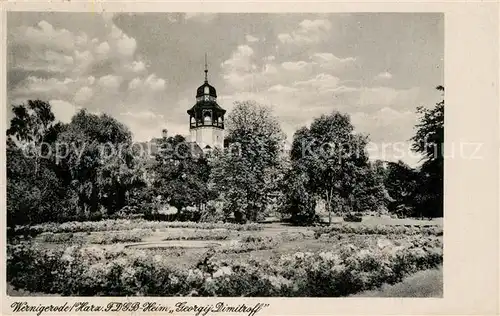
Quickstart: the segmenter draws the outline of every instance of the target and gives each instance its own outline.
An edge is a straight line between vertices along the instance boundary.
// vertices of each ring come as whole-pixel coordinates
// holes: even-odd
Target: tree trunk
[[[331,195],[329,191],[327,191],[326,194],[326,199],[325,203],[326,209],[328,213],[328,225],[331,226],[331,220],[332,222],[331,213]]]

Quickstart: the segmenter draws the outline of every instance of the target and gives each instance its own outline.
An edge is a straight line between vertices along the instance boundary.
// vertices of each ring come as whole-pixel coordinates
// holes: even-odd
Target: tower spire
[[[207,55],[205,52],[205,71],[204,69],[205,75],[205,80],[206,84],[208,82],[208,78],[207,76],[208,72],[207,59]]]

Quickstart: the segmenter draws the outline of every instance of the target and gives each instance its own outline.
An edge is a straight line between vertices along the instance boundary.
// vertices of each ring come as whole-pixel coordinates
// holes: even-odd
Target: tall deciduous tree
[[[186,139],[180,135],[176,135],[173,137],[164,137],[160,140],[159,147],[159,152],[156,156],[156,163],[154,167],[155,179],[153,184],[156,194],[160,195],[171,205],[177,208],[179,215],[185,207],[192,206],[197,206],[201,208],[212,198],[212,193],[208,186],[208,182],[210,171],[210,167],[207,160],[199,149],[192,143],[186,142]]]
[[[56,136],[64,129],[64,125],[56,121],[49,103],[39,100],[29,100],[26,104],[14,105],[12,108],[13,114],[7,134],[7,150],[6,154],[7,166],[7,224],[11,226],[17,224],[34,223],[57,220],[66,216],[71,207],[69,198],[71,195],[67,188],[63,170],[56,163],[54,153]]]
[[[444,191],[443,184],[444,162],[443,154],[444,138],[444,98],[437,103],[435,107],[430,109],[422,107],[417,108],[417,112],[420,116],[419,122],[416,126],[416,133],[412,140],[413,142],[412,149],[424,155],[423,163],[420,168],[420,180],[418,200],[419,200],[418,212],[420,216],[437,217],[443,216],[443,195]],[[444,93],[444,87],[439,85],[436,89]]]
[[[396,162],[387,162],[386,173],[384,183],[389,194],[393,200],[389,205],[389,211],[400,216],[410,216],[414,215],[414,210],[419,177],[418,171],[409,166],[402,161]]]
[[[328,115],[324,115],[314,120],[309,128],[304,127],[295,132],[291,155],[292,161],[306,171],[309,181],[307,187],[314,193],[323,199],[329,216],[329,223],[331,223],[331,215],[334,210],[341,213],[377,208],[382,204],[386,203],[387,196],[380,177],[378,177],[376,171],[371,168],[365,148],[367,143],[367,137],[354,132],[349,116],[338,112]]]
[[[66,152],[63,162],[71,176],[71,187],[77,192],[81,215],[86,216],[98,213],[102,207],[106,209],[108,214],[116,212],[126,204],[127,192],[142,182],[141,173],[136,167],[136,163],[131,150],[131,134],[127,127],[110,116],[105,114],[99,115],[92,114],[82,110],[75,115],[64,132],[60,134],[58,141],[60,146],[64,145]]]
[[[64,124],[57,122],[51,109],[51,105],[47,102],[40,100],[28,100],[26,104],[12,105],[12,111],[14,115],[11,120],[9,129],[7,131],[8,140],[10,145],[14,145],[23,150],[26,155],[33,158],[34,166],[33,172],[37,174],[39,170],[39,165],[42,158],[51,159],[55,157],[48,152],[53,150],[52,146],[56,140],[57,136],[64,128]]]
[[[318,220],[315,210],[316,206],[316,197],[310,188],[309,179],[307,173],[298,166],[294,164],[285,174],[282,183],[281,207],[281,211],[283,215],[289,216],[291,223],[298,225],[306,225],[311,224]]]
[[[250,101],[236,102],[234,108],[228,117],[227,126],[227,135],[226,139],[229,149],[217,155],[213,162],[212,182],[217,190],[223,195],[225,211],[229,214],[234,213],[235,217],[244,220],[256,221],[262,215],[269,204],[274,192],[276,192],[278,183],[275,171],[279,169],[281,162],[280,155],[285,137],[276,118],[269,107]]]

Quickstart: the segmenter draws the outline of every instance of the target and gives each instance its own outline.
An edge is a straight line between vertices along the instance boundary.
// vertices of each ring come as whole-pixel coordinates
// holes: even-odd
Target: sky
[[[411,165],[418,165],[420,157],[408,150],[417,120],[416,110],[418,106],[432,107],[442,97],[435,87],[444,84],[444,21],[442,13],[334,13],[330,14],[182,13],[67,13],[8,12],[7,21],[7,104],[20,104],[29,99],[42,99],[50,102],[57,119],[67,123],[81,107],[93,113],[108,113],[129,127],[136,142],[161,136],[162,129],[166,128],[169,134],[189,135],[189,119],[186,112],[195,102],[196,89],[204,80],[204,55],[208,56],[208,80],[217,90],[219,104],[230,113],[235,101],[253,100],[271,107],[290,141],[296,129],[311,123],[315,117],[337,111],[349,114],[356,131],[369,135],[371,143],[369,150],[371,157],[387,160],[402,160]]]

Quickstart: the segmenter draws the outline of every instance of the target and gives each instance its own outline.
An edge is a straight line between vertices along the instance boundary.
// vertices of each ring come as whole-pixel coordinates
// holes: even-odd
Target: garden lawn
[[[442,281],[436,273],[430,272],[430,276],[417,274],[420,270],[437,269],[442,262],[442,229],[439,223],[401,226],[388,224],[348,223],[323,228],[295,227],[277,223],[241,226],[232,224],[172,223],[150,222],[140,220],[127,222],[90,223],[24,227],[21,231],[35,232],[35,237],[29,238],[17,246],[10,244],[8,248],[9,280],[19,295],[32,292],[49,294],[62,289],[64,295],[125,295],[137,295],[268,296],[347,296],[358,292],[366,296],[403,296],[407,293],[426,296],[439,295],[438,283],[442,285]],[[316,287],[315,278],[330,280],[327,288]],[[54,269],[50,283],[44,277],[45,271],[38,269]],[[69,270],[58,270],[69,262],[77,264]],[[67,278],[72,285],[66,286],[64,282]],[[30,284],[32,275],[36,275],[34,283]],[[416,274],[414,279],[403,279]],[[247,286],[250,292],[242,291]],[[178,278],[183,285],[176,284]],[[414,286],[423,283],[423,287]]]

